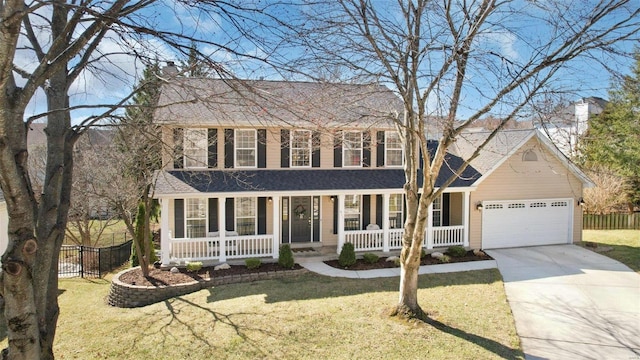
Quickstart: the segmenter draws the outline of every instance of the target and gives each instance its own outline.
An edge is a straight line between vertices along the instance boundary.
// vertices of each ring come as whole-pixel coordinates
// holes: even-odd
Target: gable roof
[[[477,186],[533,137],[537,138],[539,142],[579,179],[585,187],[590,187],[594,186],[593,182],[574,164],[539,130],[531,129],[533,130],[517,130],[499,131],[494,138],[489,141],[481,151],[477,158],[471,161],[470,165],[477,169],[483,175],[472,185]],[[465,159],[469,158],[480,144],[487,139],[491,132],[476,132],[474,133],[464,133],[459,136],[456,141],[450,148],[451,152]]]
[[[402,102],[391,90],[381,85],[340,84],[332,83],[281,81],[211,79],[201,78],[174,78],[162,86],[158,108],[155,114],[157,123],[196,126],[215,126],[264,127],[270,125],[290,127],[367,127],[375,125],[392,126],[388,117],[397,117],[403,110]]]

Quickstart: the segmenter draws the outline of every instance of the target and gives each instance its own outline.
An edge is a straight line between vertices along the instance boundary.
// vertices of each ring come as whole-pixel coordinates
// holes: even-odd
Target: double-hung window
[[[185,129],[184,134],[184,164],[185,168],[207,168],[208,152],[208,144],[207,129]]]
[[[344,218],[345,224],[345,230],[361,230],[360,222],[361,224],[361,202],[360,195],[345,195],[345,214]]]
[[[185,216],[186,226],[186,238],[197,238],[206,236],[207,220],[207,200],[200,198],[190,198],[186,200],[186,212]]]
[[[236,232],[240,235],[255,235],[257,226],[256,225],[256,207],[256,198],[252,197],[242,197],[237,199],[236,197],[235,204]]]
[[[432,217],[433,215],[432,225],[435,227],[442,226],[442,196],[439,196],[433,200],[432,207]]]
[[[403,150],[402,145],[399,134],[395,131],[385,131],[385,163],[387,167],[398,167],[403,165]]]
[[[403,228],[403,214],[404,208],[403,204],[404,194],[391,194],[389,198],[389,220],[390,228]]]
[[[362,167],[363,140],[363,133],[359,131],[345,131],[343,134],[343,167]]]
[[[291,132],[290,149],[291,153],[290,157],[291,161],[291,167],[311,167],[312,140],[312,136],[311,131],[307,130],[293,130]]]
[[[256,161],[257,147],[257,141],[256,130],[252,129],[235,129],[235,164],[237,168],[255,168],[257,165]]]

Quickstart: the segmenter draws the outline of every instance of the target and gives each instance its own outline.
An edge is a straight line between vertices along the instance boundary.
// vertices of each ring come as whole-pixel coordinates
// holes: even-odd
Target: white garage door
[[[482,218],[482,247],[486,249],[497,248],[557,244],[569,243],[571,239],[573,211],[573,199],[537,199],[533,200],[483,201]]]

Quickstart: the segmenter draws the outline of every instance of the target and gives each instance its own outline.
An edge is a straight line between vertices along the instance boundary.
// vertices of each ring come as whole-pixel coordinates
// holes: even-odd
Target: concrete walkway
[[[506,294],[512,310],[526,359],[640,359],[640,276],[619,262],[574,245],[560,245],[524,248],[492,250],[488,252],[496,261],[504,280]]]
[[[390,268],[358,271],[337,269],[326,264],[320,260],[314,259],[295,259],[299,264],[310,271],[323,275],[332,277],[355,278],[367,279],[385,277],[400,277],[400,268]],[[425,274],[454,272],[478,270],[496,268],[496,262],[493,260],[486,260],[482,261],[476,261],[468,262],[421,266],[419,272],[420,275]]]

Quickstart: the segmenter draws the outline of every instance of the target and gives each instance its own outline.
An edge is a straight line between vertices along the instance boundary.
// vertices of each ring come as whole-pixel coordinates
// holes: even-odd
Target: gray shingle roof
[[[328,127],[343,126],[356,128],[373,126],[390,127],[389,117],[403,112],[402,102],[394,93],[385,86],[377,85],[336,84],[327,83],[284,81],[204,79],[200,78],[176,78],[163,85],[155,117],[159,123],[195,126],[239,126],[262,127],[267,126]]]

